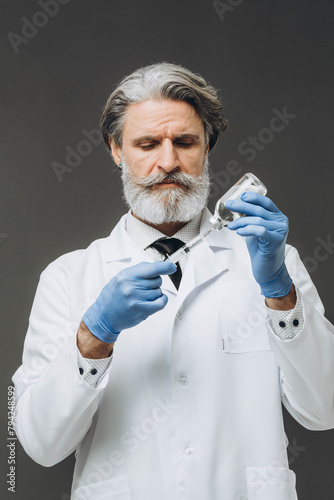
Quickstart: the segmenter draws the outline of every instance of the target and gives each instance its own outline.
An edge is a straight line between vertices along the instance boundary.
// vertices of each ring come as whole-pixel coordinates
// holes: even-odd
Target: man
[[[296,500],[295,477],[288,467],[281,401],[296,420],[309,429],[327,429],[334,426],[334,327],[324,318],[322,303],[295,249],[286,244],[289,222],[269,198],[255,193],[246,193],[241,200],[225,204],[229,209],[246,214],[219,232],[215,231],[176,266],[163,259],[199,233],[208,229],[210,214],[206,206],[209,189],[208,154],[227,125],[215,90],[199,76],[180,66],[164,63],[142,68],[124,79],[110,96],[101,120],[105,142],[122,173],[125,198],[130,208],[107,238],[95,241],[88,248],[62,256],[43,271],[32,310],[22,364],[13,377],[17,393],[17,434],[29,456],[46,467],[57,463],[76,450],[76,463],[72,491],[72,500],[101,499],[130,500],[247,500]]]

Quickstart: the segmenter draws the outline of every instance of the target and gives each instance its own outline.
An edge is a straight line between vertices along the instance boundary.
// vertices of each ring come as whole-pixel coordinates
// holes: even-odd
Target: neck
[[[139,220],[152,227],[158,230],[165,235],[169,237],[171,237],[187,224],[187,222],[173,222],[158,224],[154,224],[144,220],[139,217],[134,213],[132,211],[132,215]]]

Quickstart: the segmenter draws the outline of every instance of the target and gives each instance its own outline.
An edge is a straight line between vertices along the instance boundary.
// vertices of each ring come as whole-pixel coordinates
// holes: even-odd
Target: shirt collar
[[[131,239],[143,250],[147,248],[155,241],[166,236],[165,234],[143,222],[139,220],[131,214],[130,210],[126,216],[125,224],[126,230]],[[195,218],[190,221],[172,236],[178,238],[183,242],[187,243],[199,233],[202,216],[202,210]]]
[[[129,234],[126,229],[129,213],[126,213],[121,219],[111,233],[109,237],[103,239],[102,254],[106,262],[130,260],[135,252],[144,248],[139,246]],[[228,228],[224,228],[220,231],[213,230],[206,239],[208,244],[212,248],[227,248],[231,249],[234,243],[234,238],[239,236],[232,233]],[[204,232],[211,228],[209,220],[212,215],[206,206],[201,215],[199,231],[194,234],[195,237],[200,232]],[[160,237],[165,237],[165,235],[151,227],[155,232],[153,233],[149,241],[145,240],[143,244],[145,247]],[[182,234],[187,226],[192,227],[192,223],[195,219],[192,220],[176,234],[175,237],[182,235],[183,241],[188,242],[193,237]],[[143,223],[146,228],[150,227]]]

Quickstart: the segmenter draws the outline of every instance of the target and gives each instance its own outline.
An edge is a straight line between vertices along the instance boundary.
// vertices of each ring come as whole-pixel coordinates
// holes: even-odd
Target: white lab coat
[[[151,259],[126,234],[124,216],[108,238],[95,241],[86,249],[64,255],[50,265],[41,276],[32,311],[24,349],[23,363],[13,377],[17,393],[17,434],[27,453],[40,464],[50,467],[76,450],[77,457],[72,490],[72,500],[296,500],[295,477],[288,467],[282,417],[281,400],[295,419],[308,429],[326,429],[334,427],[334,328],[324,317],[321,301],[295,249],[287,245],[286,266],[302,295],[305,323],[303,330],[295,339],[283,342],[274,335],[266,318],[264,299],[252,275],[249,256],[244,239],[227,229],[213,233],[191,253],[177,294],[168,276],[163,277],[162,289],[169,299],[166,307],[137,326],[122,332],[115,346],[110,370],[94,389],[82,380],[77,367],[75,338],[83,313],[96,298],[104,285],[123,268]],[[204,210],[201,230],[208,228],[209,210]]]

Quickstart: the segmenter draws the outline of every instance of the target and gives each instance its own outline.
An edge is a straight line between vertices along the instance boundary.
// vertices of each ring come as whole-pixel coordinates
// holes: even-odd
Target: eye
[[[185,148],[190,147],[194,144],[193,143],[192,141],[188,142],[190,141],[178,141],[176,144],[181,147]]]
[[[145,145],[140,145],[140,148],[145,151],[148,150],[153,149],[155,145],[156,144],[143,144]]]

